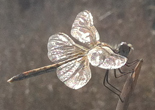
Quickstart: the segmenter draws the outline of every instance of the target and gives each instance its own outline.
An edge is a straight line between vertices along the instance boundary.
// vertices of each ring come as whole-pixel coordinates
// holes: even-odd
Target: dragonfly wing
[[[85,11],[79,13],[76,18],[72,26],[71,33],[71,35],[79,41],[86,44],[89,47],[91,47],[97,43],[97,40],[98,42],[100,38],[98,32],[94,26],[93,21],[93,17],[89,11],[85,10]]]
[[[67,35],[63,33],[59,33],[54,35],[52,35],[49,39],[48,44],[47,48],[48,46],[48,56],[51,61],[55,63],[62,61],[68,60],[69,58],[73,58],[73,57],[78,55],[83,52],[82,51],[79,47],[77,47],[72,39]]]
[[[57,68],[57,75],[60,80],[65,83],[65,85],[73,89],[78,89],[86,85],[91,78],[91,73],[88,60],[87,58],[82,57],[62,65],[61,66]]]
[[[115,69],[120,68],[126,64],[127,60],[127,58],[118,54],[116,54],[108,47],[105,46],[101,47],[96,47],[88,52],[88,57],[89,61],[93,66],[97,66],[104,69]]]

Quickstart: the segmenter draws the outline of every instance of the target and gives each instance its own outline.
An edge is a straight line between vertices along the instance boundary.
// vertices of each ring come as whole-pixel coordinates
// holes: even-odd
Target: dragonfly
[[[79,89],[86,85],[89,81],[91,79],[91,75],[90,64],[93,66],[108,70],[107,71],[105,75],[104,81],[104,85],[106,81],[116,90],[118,89],[116,88],[109,83],[107,79],[108,77],[109,70],[115,69],[113,70],[119,69],[123,66],[127,64],[128,56],[132,48],[133,48],[131,44],[128,44],[125,42],[120,43],[117,49],[115,49],[111,46],[106,43],[102,42],[99,41],[100,37],[98,32],[93,23],[93,17],[91,13],[86,10],[81,12],[76,16],[75,20],[72,25],[71,32],[72,37],[74,38],[84,45],[84,46],[74,42],[67,34],[62,33],[58,33],[53,35],[49,38],[47,47],[48,49],[48,57],[54,64],[27,71],[12,77],[8,81],[8,82],[12,82],[25,79],[34,76],[38,75],[52,71],[57,68],[56,72],[59,79],[67,86],[72,89]]]

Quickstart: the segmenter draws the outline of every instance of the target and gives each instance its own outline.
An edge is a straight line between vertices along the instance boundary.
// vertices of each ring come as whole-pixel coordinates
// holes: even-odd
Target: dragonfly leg
[[[128,62],[125,64],[128,68],[129,67],[139,62],[141,60],[137,59],[131,62]]]
[[[121,74],[122,75],[118,76],[116,74],[116,69],[114,69],[114,74],[115,78],[118,78],[123,76],[134,72],[133,68],[131,71],[123,72],[120,67],[118,70]]]
[[[105,76],[107,84],[108,84],[113,88],[119,92],[122,92],[120,90],[115,87],[111,84],[110,84],[108,79],[109,71],[108,69],[106,75],[107,76]]]
[[[118,78],[123,76],[134,72],[134,69],[131,70],[126,72],[122,71],[120,67],[119,70],[118,68],[119,73],[123,74],[119,76],[116,75],[116,69],[114,69],[114,74],[115,78]],[[135,60],[131,62],[126,63],[125,66],[130,67],[135,64],[139,62],[139,59],[138,59],[136,60]]]
[[[106,83],[110,85],[111,87],[119,92],[122,92],[120,90],[115,87],[111,84],[109,83],[108,78],[109,70],[107,70],[103,81],[103,85],[108,89],[119,97],[119,98],[123,103],[123,101],[119,94],[114,91],[106,85]]]

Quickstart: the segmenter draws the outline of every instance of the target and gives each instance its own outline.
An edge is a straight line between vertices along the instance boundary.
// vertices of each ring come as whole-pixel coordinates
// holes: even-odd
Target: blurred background
[[[155,0],[0,0],[0,110],[115,110],[118,99],[118,97],[107,89],[102,84],[105,72],[105,70],[91,66],[92,74],[92,78],[88,84],[79,90],[73,90],[67,87],[58,79],[55,71],[11,84],[5,82],[11,77],[22,72],[43,66],[53,64],[47,57],[47,43],[50,36],[58,32],[63,32],[71,36],[70,32],[73,21],[78,13],[84,10],[89,10],[92,14],[94,18],[94,24],[100,35],[100,41],[108,43],[113,46],[123,41],[130,43],[134,46],[134,51],[130,54],[129,61],[132,61],[143,57],[144,61],[136,87],[130,101],[129,110],[154,110],[155,106]],[[127,76],[116,79],[115,79],[112,73],[110,77],[110,82],[121,90],[127,77]]]

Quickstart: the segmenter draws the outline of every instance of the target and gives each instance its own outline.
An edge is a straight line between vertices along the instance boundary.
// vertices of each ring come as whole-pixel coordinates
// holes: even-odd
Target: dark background
[[[94,18],[94,24],[100,35],[101,41],[114,45],[124,41],[130,43],[134,46],[134,50],[130,56],[129,61],[139,58],[143,58],[144,62],[142,68],[135,90],[131,98],[131,102],[128,110],[154,110],[155,106],[155,33],[155,0],[0,0],[0,110],[114,110],[118,101],[118,97],[105,88],[102,83],[105,72],[105,70],[97,68],[91,66],[92,74],[92,78],[88,84],[79,90],[73,90],[65,86],[57,77],[55,71],[39,76],[11,84],[7,83],[7,79],[24,71],[47,65],[52,64],[47,55],[47,43],[50,36],[58,32],[63,32],[71,36],[70,32],[73,21],[78,13],[84,10],[89,10],[92,14]],[[114,79],[111,73],[111,81],[113,84],[121,89],[125,81],[127,76],[118,79]]]

